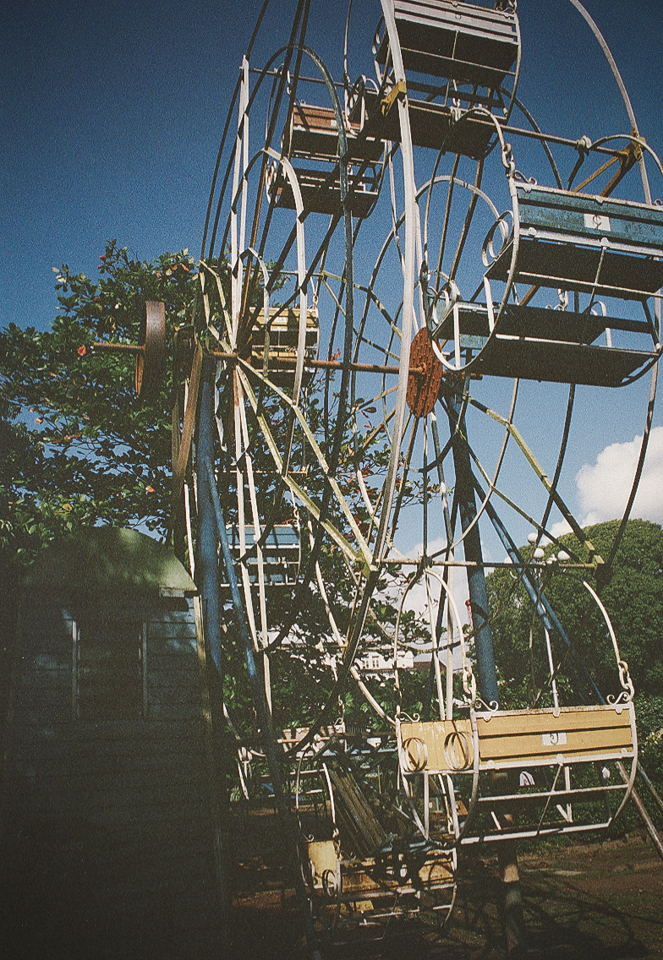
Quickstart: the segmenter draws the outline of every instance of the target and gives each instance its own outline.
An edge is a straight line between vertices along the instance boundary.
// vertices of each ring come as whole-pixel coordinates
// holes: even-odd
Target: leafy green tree
[[[190,323],[195,287],[195,263],[188,253],[165,254],[150,263],[133,259],[112,240],[100,259],[98,280],[74,273],[65,264],[57,273],[59,311],[49,331],[41,332],[12,325],[0,332],[0,381],[2,385],[4,429],[13,432],[12,457],[2,478],[7,504],[16,515],[32,513],[38,521],[15,531],[18,558],[27,562],[55,535],[83,523],[116,522],[131,525],[141,524],[163,535],[168,525],[171,439],[169,411],[172,373],[167,366],[162,387],[148,402],[137,402],[133,384],[133,355],[95,351],[93,344],[100,341],[137,343],[146,299],[166,302],[167,336],[178,325]]]
[[[5,659],[11,642],[14,612],[11,601],[22,570],[54,539],[81,526],[100,523],[141,524],[163,536],[167,531],[170,506],[170,396],[172,372],[167,366],[162,388],[148,402],[138,401],[134,392],[133,355],[94,351],[94,341],[137,343],[145,300],[165,301],[168,337],[175,326],[189,324],[196,287],[194,262],[187,252],[164,254],[150,263],[129,257],[127,250],[111,240],[101,257],[96,280],[63,266],[55,272],[59,310],[50,330],[40,331],[11,324],[0,332],[0,514],[0,573],[5,591],[1,627]]]
[[[619,692],[618,672],[611,642],[600,609],[581,582],[582,576],[598,592],[612,623],[622,659],[628,663],[630,675],[638,695],[659,695],[663,686],[663,529],[657,524],[640,520],[630,520],[607,578],[598,583],[595,572],[562,572],[563,564],[547,564],[548,559],[559,551],[559,546],[548,546],[540,568],[542,589],[571,643],[571,652],[553,638],[556,662],[560,666],[559,681],[578,702],[578,676],[584,664],[604,697]],[[514,705],[531,700],[545,683],[548,665],[543,632],[539,619],[533,616],[533,605],[515,570],[499,569],[487,578],[492,614],[493,641],[505,698]],[[601,557],[608,557],[618,528],[618,520],[586,528],[586,533]],[[580,545],[573,534],[561,538],[560,545],[573,555],[581,553]],[[521,550],[525,558],[531,557],[532,547]]]

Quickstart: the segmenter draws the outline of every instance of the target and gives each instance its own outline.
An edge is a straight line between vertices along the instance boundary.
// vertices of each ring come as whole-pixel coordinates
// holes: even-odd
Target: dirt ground
[[[630,958],[663,958],[663,863],[652,844],[634,834],[626,840],[546,849],[519,856],[527,940],[527,957],[533,960],[626,960]],[[505,956],[500,910],[501,896],[495,861],[480,858],[469,864],[460,883],[457,906],[440,941],[438,956],[454,960],[496,960]]]
[[[650,841],[635,833],[623,840],[559,847],[537,847],[535,853],[521,852],[519,858],[525,923],[527,960],[624,960],[663,957],[663,863]],[[456,904],[450,919],[439,936],[417,922],[392,924],[380,942],[337,945],[324,952],[335,960],[487,960],[503,960],[506,956],[501,910],[503,890],[498,877],[497,862],[491,851],[482,850],[475,856],[465,857],[460,872]],[[240,901],[235,916],[234,956],[238,959],[259,957],[263,960],[298,960],[303,956],[300,919],[292,908],[295,899],[273,890],[259,901],[253,898]]]

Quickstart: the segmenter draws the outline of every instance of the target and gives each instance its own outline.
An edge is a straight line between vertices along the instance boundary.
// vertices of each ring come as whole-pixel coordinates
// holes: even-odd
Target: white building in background
[[[358,668],[362,673],[389,674],[393,673],[394,664],[393,657],[387,657],[381,652],[377,650],[373,650],[368,652],[356,661]],[[410,650],[399,651],[397,662],[397,666],[399,670],[410,670],[414,668],[414,653]]]
[[[427,670],[430,666],[432,655],[432,643],[418,644],[412,648],[399,650],[397,661],[397,669],[406,671],[419,670]],[[371,650],[355,662],[361,673],[393,675],[393,656],[387,656],[378,650]],[[452,645],[453,655],[453,673],[463,670],[460,655],[460,643],[456,640]],[[438,657],[443,668],[445,668],[448,654],[446,647],[438,651]]]

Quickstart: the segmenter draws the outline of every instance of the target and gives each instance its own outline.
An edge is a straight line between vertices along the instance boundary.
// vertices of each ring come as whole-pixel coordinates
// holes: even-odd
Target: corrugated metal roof
[[[27,589],[67,594],[150,593],[182,593],[189,594],[197,592],[194,582],[168,546],[136,530],[106,526],[87,529],[53,543],[28,571],[23,581]]]

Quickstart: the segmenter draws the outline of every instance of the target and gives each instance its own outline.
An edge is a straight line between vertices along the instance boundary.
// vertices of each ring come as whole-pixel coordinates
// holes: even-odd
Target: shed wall
[[[119,598],[112,605],[99,600],[71,603],[33,596],[24,613],[8,732],[4,826],[6,864],[5,921],[20,956],[120,957],[203,958],[218,937],[213,861],[214,823],[194,619],[191,600]],[[108,709],[106,690],[103,710],[90,703],[78,717],[76,685],[76,625],[103,622],[110,635],[147,623],[147,649],[145,685],[136,704],[131,689],[121,710]]]

